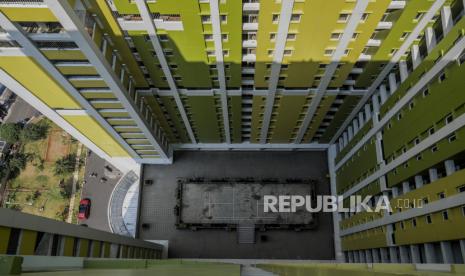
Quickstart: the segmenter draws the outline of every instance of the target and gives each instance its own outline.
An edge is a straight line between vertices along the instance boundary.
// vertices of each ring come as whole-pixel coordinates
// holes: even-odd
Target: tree
[[[50,127],[48,123],[43,120],[39,122],[34,124],[28,124],[24,127],[20,133],[20,137],[19,138],[24,142],[35,141],[46,138]]]
[[[59,159],[55,162],[54,171],[54,175],[65,177],[70,175],[74,170],[76,159],[76,155],[74,154],[70,154],[66,156]]]
[[[19,139],[19,138],[21,131],[21,125],[17,123],[6,123],[1,125],[0,126],[0,137],[8,143],[12,144],[16,143]]]
[[[18,172],[25,169],[28,160],[28,156],[25,154],[21,153],[17,153],[9,158],[7,162],[8,165],[7,165],[11,172]]]

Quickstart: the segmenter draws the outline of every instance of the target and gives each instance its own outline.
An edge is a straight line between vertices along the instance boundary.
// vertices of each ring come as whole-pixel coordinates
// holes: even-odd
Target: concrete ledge
[[[85,259],[83,266],[86,269],[143,269],[147,268],[147,260],[143,259]]]
[[[84,258],[80,257],[75,257],[53,256],[35,256],[26,255],[22,256],[23,260],[22,267],[22,272],[47,271],[52,271],[75,270],[83,268]]]
[[[18,256],[11,256],[1,255],[0,258],[0,275],[17,275],[21,274],[21,265],[23,261],[23,258]]]

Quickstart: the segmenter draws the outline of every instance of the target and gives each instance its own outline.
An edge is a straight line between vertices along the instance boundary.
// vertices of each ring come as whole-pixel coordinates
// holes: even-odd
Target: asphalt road
[[[5,122],[11,123],[23,121],[25,119],[41,115],[41,113],[35,109],[22,99],[20,97],[16,97],[15,101],[10,108],[9,114],[5,117]]]
[[[85,182],[82,189],[81,198],[89,198],[91,201],[91,210],[89,218],[78,223],[81,224],[87,224],[89,227],[110,232],[110,228],[108,222],[108,205],[112,191],[121,176],[119,172],[114,167],[112,173],[105,168],[105,166],[111,166],[104,160],[99,157],[94,153],[90,153],[86,161]],[[108,180],[105,182],[101,182],[100,179],[104,177]],[[91,176],[92,173],[97,173],[96,177]]]

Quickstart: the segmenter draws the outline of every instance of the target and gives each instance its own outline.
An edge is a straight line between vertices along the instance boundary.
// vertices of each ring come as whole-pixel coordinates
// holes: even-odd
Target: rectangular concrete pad
[[[318,214],[318,226],[315,230],[298,232],[286,230],[272,230],[265,232],[257,232],[257,244],[237,244],[237,236],[236,231],[228,231],[214,229],[194,231],[175,229],[176,218],[175,214],[177,179],[182,178],[204,177],[209,178],[239,178],[244,177],[285,179],[290,178],[302,178],[315,179],[318,183],[315,188],[317,194],[329,194],[329,180],[327,176],[327,163],[326,152],[288,152],[270,151],[240,152],[236,151],[226,152],[217,152],[184,151],[175,153],[173,165],[145,165],[143,175],[144,179],[153,179],[154,184],[143,186],[139,225],[146,222],[151,226],[147,229],[140,228],[139,238],[150,240],[169,240],[169,257],[182,258],[245,258],[290,259],[317,259],[326,260],[334,258],[332,215],[328,213]],[[266,241],[261,242],[260,235],[267,235]]]

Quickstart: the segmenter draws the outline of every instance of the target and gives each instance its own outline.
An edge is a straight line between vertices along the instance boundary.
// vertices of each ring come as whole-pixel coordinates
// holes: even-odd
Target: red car
[[[78,219],[81,220],[87,219],[89,217],[90,213],[91,204],[91,200],[87,198],[80,200],[80,202],[78,215]]]

